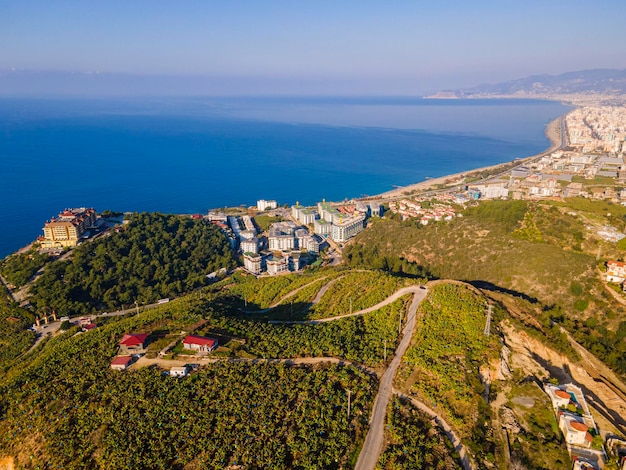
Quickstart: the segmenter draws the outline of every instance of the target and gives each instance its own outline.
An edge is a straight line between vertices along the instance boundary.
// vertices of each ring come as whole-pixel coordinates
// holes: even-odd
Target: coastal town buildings
[[[80,240],[89,228],[96,227],[97,223],[96,211],[92,208],[82,208],[66,209],[57,216],[46,222],[43,229],[43,239],[39,239],[44,248],[75,247]]]
[[[264,200],[262,199],[257,201],[257,208],[259,211],[263,211],[275,209],[277,208],[277,201],[275,200]]]
[[[332,223],[330,237],[336,242],[345,242],[360,232],[364,229],[365,215],[358,215],[350,217],[346,219],[340,218],[338,223]]]
[[[448,195],[439,195],[432,199],[420,198],[408,198],[397,201],[392,201],[389,206],[391,212],[401,215],[403,220],[410,218],[418,218],[423,226],[433,222],[452,220],[458,213],[458,209],[453,206],[469,202],[470,198],[461,199],[459,195],[452,196]],[[433,200],[438,203],[432,203]]]
[[[243,256],[244,268],[249,272],[255,275],[260,275],[263,270],[263,261],[261,256],[257,254],[249,252],[245,252]]]

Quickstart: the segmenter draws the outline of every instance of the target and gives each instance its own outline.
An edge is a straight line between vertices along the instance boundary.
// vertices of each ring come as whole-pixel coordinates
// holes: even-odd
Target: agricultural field
[[[419,310],[421,317],[417,322],[413,345],[406,352],[403,365],[396,380],[399,388],[416,397],[443,415],[449,423],[457,429],[460,437],[479,459],[494,459],[495,446],[490,437],[490,411],[485,399],[486,390],[479,373],[480,368],[498,360],[500,345],[497,335],[484,336],[486,303],[483,297],[466,287],[452,284],[441,284],[431,288],[429,295],[422,303]],[[500,312],[495,308],[491,325],[495,329]]]
[[[377,469],[381,470],[406,468],[414,469],[425,468],[437,470],[451,470],[462,468],[452,457],[451,446],[450,442],[432,422],[431,418],[415,408],[408,402],[395,396],[388,406],[387,417],[387,437],[388,443],[378,462]]]
[[[182,300],[127,318],[111,319],[91,332],[75,336],[74,329],[54,338],[36,355],[31,355],[0,379],[0,455],[14,456],[18,465],[47,468],[202,468],[235,465],[282,468],[294,467],[341,468],[351,463],[363,438],[376,385],[376,378],[353,367],[326,364],[306,367],[291,367],[279,364],[226,363],[208,364],[183,381],[163,376],[158,369],[148,368],[120,373],[109,369],[109,362],[117,352],[117,342],[125,332],[175,330],[189,326],[202,318],[204,303],[198,297]],[[352,395],[351,413],[348,419],[346,399],[348,389]]]

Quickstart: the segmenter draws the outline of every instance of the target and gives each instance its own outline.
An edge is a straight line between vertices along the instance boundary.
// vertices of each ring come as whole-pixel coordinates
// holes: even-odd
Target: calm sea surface
[[[401,185],[536,154],[550,145],[544,134],[546,124],[570,109],[558,103],[530,100],[429,100],[402,98],[325,99],[321,98],[248,98],[196,99],[94,100],[46,100],[0,99],[0,258],[40,236],[44,222],[64,208],[84,206],[122,211],[156,211],[182,213],[206,212],[209,208],[255,204],[257,199],[276,199],[281,204],[312,204],[322,199],[338,200],[383,192]]]

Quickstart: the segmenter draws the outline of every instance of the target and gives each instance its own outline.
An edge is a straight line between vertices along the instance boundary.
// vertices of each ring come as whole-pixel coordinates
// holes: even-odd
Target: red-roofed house
[[[626,263],[618,261],[608,261],[607,263],[606,282],[623,283],[626,279]]]
[[[207,353],[212,351],[216,349],[218,345],[218,340],[214,338],[205,337],[193,335],[188,335],[183,341],[183,346],[185,349],[189,349]]]
[[[148,334],[146,333],[142,333],[140,334],[125,334],[119,343],[120,347],[128,351],[133,351],[144,350],[146,341]]]
[[[110,367],[115,370],[119,370],[122,371],[128,368],[132,362],[132,357],[130,356],[116,356],[111,363]]]
[[[82,326],[83,331],[89,331],[95,328],[96,328],[96,324],[91,322],[90,323],[84,324]]]
[[[593,440],[592,436],[588,431],[589,429],[587,425],[579,420],[579,418],[568,413],[560,413],[559,426],[563,432],[566,442],[571,445],[575,445],[585,447],[590,447]]]

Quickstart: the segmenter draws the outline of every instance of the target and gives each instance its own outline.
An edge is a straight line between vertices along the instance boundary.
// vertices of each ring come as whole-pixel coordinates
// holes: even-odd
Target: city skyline
[[[617,1],[588,2],[559,0],[548,4],[535,1],[521,3],[459,2],[450,1],[424,4],[400,1],[391,5],[368,1],[300,3],[277,1],[261,5],[242,2],[186,2],[182,8],[161,2],[147,2],[92,4],[64,1],[50,5],[31,2],[0,2],[0,79],[3,94],[73,92],[195,94],[362,94],[409,95],[502,81],[538,74],[557,74],[573,70],[626,67],[620,45],[626,43],[626,31],[622,28],[626,15]]]

